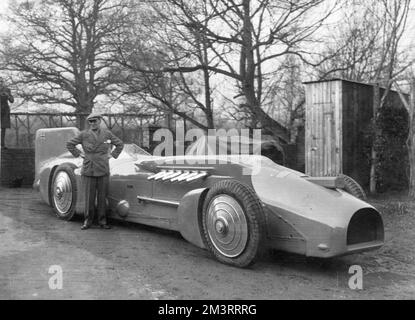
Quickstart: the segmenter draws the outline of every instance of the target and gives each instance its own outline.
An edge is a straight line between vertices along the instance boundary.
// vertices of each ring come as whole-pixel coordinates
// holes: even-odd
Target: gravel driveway
[[[110,230],[93,229],[80,231],[81,219],[69,222],[59,220],[54,215],[53,210],[41,201],[38,193],[30,189],[4,189],[0,190],[0,299],[374,299],[415,298],[415,211],[406,209],[401,211],[400,201],[372,200],[384,213],[387,244],[381,250],[324,261],[309,259],[299,256],[282,253],[269,253],[250,269],[238,269],[221,264],[212,258],[208,252],[197,248],[185,241],[178,233],[127,223],[114,222],[114,228]],[[349,267],[357,264],[363,268],[363,290],[353,290],[349,288]],[[50,266],[57,266],[62,272],[62,289],[51,289],[49,284],[57,269]]]

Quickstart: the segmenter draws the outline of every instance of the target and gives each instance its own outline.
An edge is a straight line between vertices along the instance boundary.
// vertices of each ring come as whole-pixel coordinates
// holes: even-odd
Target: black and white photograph
[[[254,315],[265,314],[259,302],[285,300],[414,300],[415,292],[415,2],[410,0],[0,0],[0,300],[150,300],[152,318]]]

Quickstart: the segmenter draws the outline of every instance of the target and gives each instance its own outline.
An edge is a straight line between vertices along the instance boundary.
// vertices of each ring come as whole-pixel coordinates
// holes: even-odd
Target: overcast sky
[[[415,46],[415,1],[413,1],[412,6],[412,7],[408,21],[407,33],[404,39],[403,40],[402,45],[407,46],[411,45]],[[8,4],[9,2],[18,1],[23,1],[21,0],[0,0],[0,34],[3,33],[7,33],[8,27],[7,23],[4,21],[4,17],[7,13],[8,8]],[[414,56],[415,54],[415,49],[414,51]]]
[[[3,16],[7,11],[8,4],[9,0],[0,0],[0,33],[2,33],[6,31],[7,29],[7,24],[5,24],[3,17]]]

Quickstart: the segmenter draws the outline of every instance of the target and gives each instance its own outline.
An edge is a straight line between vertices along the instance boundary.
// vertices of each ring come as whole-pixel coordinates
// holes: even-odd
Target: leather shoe
[[[100,225],[100,228],[105,229],[111,229],[111,226],[107,224],[103,225]]]
[[[90,226],[85,224],[81,227],[81,230],[85,230],[90,228]]]

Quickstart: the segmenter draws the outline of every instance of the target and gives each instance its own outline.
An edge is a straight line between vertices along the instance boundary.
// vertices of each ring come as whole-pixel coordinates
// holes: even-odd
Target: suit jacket
[[[109,175],[109,157],[111,145],[115,145],[116,148],[111,153],[112,157],[117,158],[124,147],[123,142],[110,131],[102,128],[96,133],[89,129],[81,132],[74,138],[67,142],[67,148],[75,157],[79,157],[81,153],[76,147],[76,145],[81,144],[83,148],[85,156],[82,167],[81,174],[85,176],[92,176],[96,177]]]

